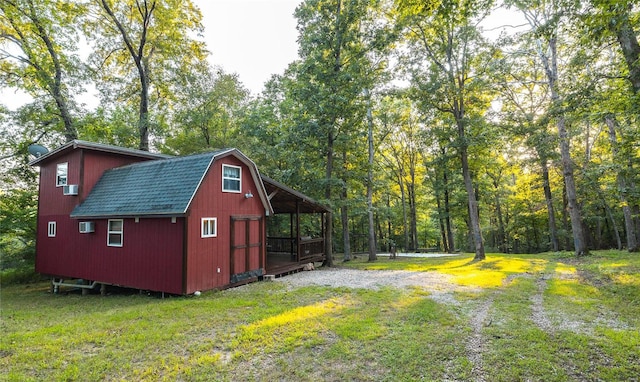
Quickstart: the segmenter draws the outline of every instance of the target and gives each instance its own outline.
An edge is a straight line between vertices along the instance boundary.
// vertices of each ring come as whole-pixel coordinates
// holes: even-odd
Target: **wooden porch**
[[[310,198],[290,188],[267,177],[262,176],[263,183],[274,211],[274,216],[267,218],[267,242],[265,271],[268,276],[276,277],[300,271],[307,263],[323,262],[325,258],[325,241],[324,216],[329,209]],[[301,224],[302,216],[313,217],[312,219],[306,219],[305,233],[303,234]],[[315,233],[308,233],[309,229]]]
[[[306,264],[324,261],[324,238],[301,238],[299,242],[295,238],[285,237],[267,237],[267,251],[266,274],[271,275],[278,276],[298,271],[302,269]]]

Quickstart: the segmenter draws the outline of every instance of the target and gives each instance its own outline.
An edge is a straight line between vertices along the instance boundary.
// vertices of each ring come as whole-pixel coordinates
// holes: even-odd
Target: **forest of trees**
[[[0,100],[0,247],[3,268],[33,262],[37,203],[37,169],[29,167],[28,145],[38,143],[53,148],[75,138],[179,155],[236,146],[256,162],[262,173],[299,190],[332,207],[325,226],[333,233],[327,248],[347,260],[356,252],[368,253],[370,261],[392,245],[405,250],[471,251],[481,261],[487,252],[524,253],[567,250],[579,256],[604,247],[640,251],[640,2],[636,0],[433,0],[303,0],[295,12],[299,37],[299,58],[269,80],[260,94],[250,94],[237,75],[209,65],[206,43],[198,39],[203,29],[201,12],[190,0],[0,0],[0,85],[7,95],[16,90],[29,94],[31,101],[12,111]],[[99,97],[98,107],[87,107],[88,88]]]

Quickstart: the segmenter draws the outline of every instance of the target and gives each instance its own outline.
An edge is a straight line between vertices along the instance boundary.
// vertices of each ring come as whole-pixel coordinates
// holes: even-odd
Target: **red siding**
[[[187,276],[186,293],[192,293],[197,290],[205,290],[222,287],[228,285],[232,274],[230,268],[230,233],[231,216],[256,215],[264,218],[265,210],[258,196],[248,167],[235,157],[228,156],[216,161],[209,170],[189,209],[187,247]],[[242,167],[242,193],[232,193],[222,192],[222,175],[221,168],[222,164],[230,164]],[[216,217],[218,231],[216,238],[201,238],[200,226],[202,217]],[[258,269],[259,257],[262,256],[262,263],[264,267],[264,252],[265,244],[263,239],[262,247],[258,249],[253,249],[251,255],[251,267]],[[257,222],[252,222],[251,231],[252,237],[259,237],[258,230],[260,226]],[[245,198],[244,194],[250,191],[254,194],[253,198]],[[246,270],[237,266],[234,272],[239,273]]]
[[[105,170],[145,160],[141,158],[77,148],[40,164],[40,176],[36,252],[36,271],[51,276],[69,278],[78,278],[145,289],[177,293],[182,292],[182,243],[184,219],[178,219],[177,223],[171,224],[170,219],[142,219],[136,224],[133,219],[125,219],[124,244],[123,248],[107,247],[106,240],[107,220],[95,220],[95,233],[79,234],[79,220],[69,218],[70,213],[88,194]],[[68,162],[68,184],[79,184],[79,196],[63,195],[63,187],[56,187],[56,164]],[[49,238],[47,229],[49,221],[55,221],[57,226],[57,237]]]
[[[108,169],[114,168],[137,162],[145,161],[146,159],[142,158],[122,156],[111,153],[87,150],[83,150],[84,159],[82,176],[83,177],[80,192],[81,200],[84,200],[88,195],[103,173]]]
[[[134,219],[124,219],[123,247],[107,247],[107,219],[95,220],[95,233],[79,234],[78,224],[80,220],[72,220],[62,215],[49,218],[57,221],[58,232],[55,238],[47,238],[47,224],[49,220],[43,219],[38,229],[45,234],[38,237],[39,243],[36,271],[52,276],[83,279],[148,290],[161,291],[178,294],[182,294],[182,261],[184,218],[177,218],[175,223],[171,223],[171,218],[141,218],[137,224]]]
[[[142,218],[136,223],[134,219],[124,219],[123,247],[107,247],[107,219],[95,219],[95,233],[81,234],[78,228],[80,220],[69,218],[69,214],[78,203],[85,198],[106,169],[144,160],[121,155],[77,149],[41,164],[36,266],[38,272],[55,277],[83,279],[143,289],[180,294],[229,286],[232,274],[262,268],[265,263],[265,209],[261,202],[249,168],[235,156],[229,155],[216,161],[209,170],[191,204],[186,218],[178,218],[175,224],[169,218]],[[242,193],[222,193],[222,163],[242,167]],[[64,196],[61,187],[55,187],[56,165],[68,161],[68,184],[80,185],[78,196]],[[249,228],[249,243],[261,242],[258,248],[230,250],[232,216],[240,217],[253,216],[261,220],[237,221],[235,232],[236,245],[247,240],[246,228]],[[217,217],[217,238],[201,238],[201,221],[203,217]],[[57,235],[53,239],[47,236],[48,221],[57,221]],[[245,198],[245,193],[255,194],[253,198]],[[231,270],[231,255],[235,266]]]
[[[134,157],[130,157],[108,153],[77,149],[70,152],[66,155],[58,157],[42,165],[40,169],[39,210],[39,216],[62,214],[69,214],[77,204],[84,200],[105,170],[140,161],[144,159]],[[56,172],[57,164],[68,162],[68,179],[67,184],[79,185],[79,196],[63,195],[63,187],[56,187]]]
[[[47,163],[40,167],[39,202],[39,216],[43,216],[63,214],[69,214],[78,203],[78,196],[63,195],[63,187],[56,185],[56,178],[57,164],[68,162],[68,173],[67,184],[79,184],[81,171],[81,155],[80,151],[74,151],[64,156]]]

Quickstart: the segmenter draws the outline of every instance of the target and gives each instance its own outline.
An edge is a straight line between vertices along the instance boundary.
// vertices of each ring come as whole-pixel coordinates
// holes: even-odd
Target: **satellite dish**
[[[37,144],[32,144],[28,146],[28,152],[35,157],[38,158],[43,155],[49,152],[49,150],[45,147],[41,145]]]

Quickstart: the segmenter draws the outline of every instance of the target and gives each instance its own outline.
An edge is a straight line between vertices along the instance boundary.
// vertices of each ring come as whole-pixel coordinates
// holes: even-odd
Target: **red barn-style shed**
[[[267,267],[266,220],[274,211],[262,179],[255,164],[236,148],[182,157],[171,157],[147,152],[75,140],[34,160],[31,165],[40,166],[40,176],[36,254],[36,271],[51,276],[56,284],[62,284],[61,279],[81,279],[93,282],[175,294],[189,294],[199,291],[227,287],[258,279],[265,274]],[[271,190],[272,196],[279,192]]]

